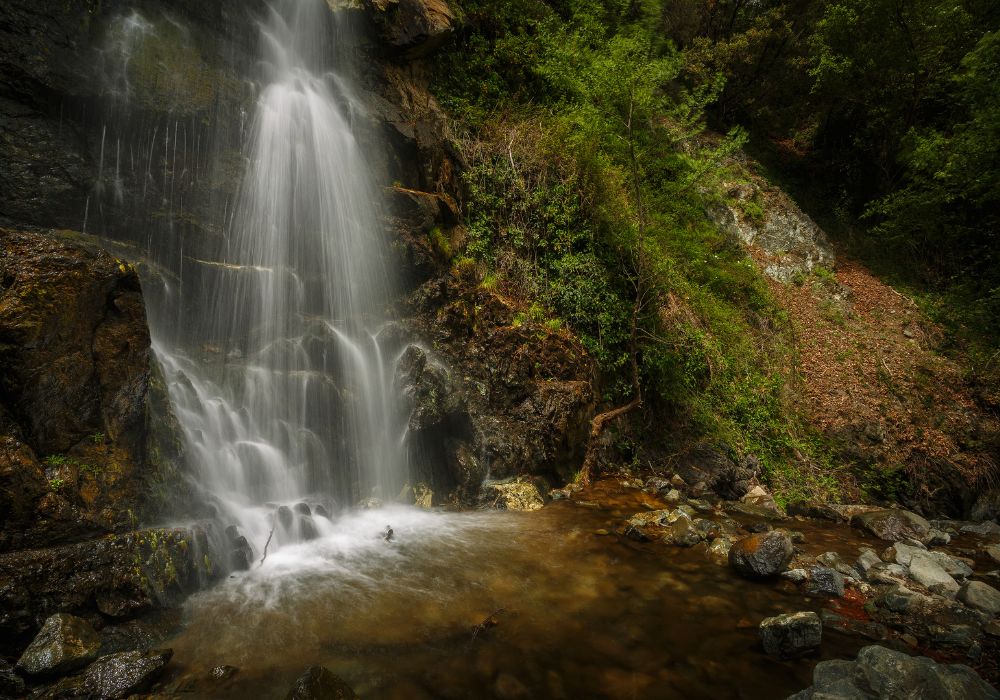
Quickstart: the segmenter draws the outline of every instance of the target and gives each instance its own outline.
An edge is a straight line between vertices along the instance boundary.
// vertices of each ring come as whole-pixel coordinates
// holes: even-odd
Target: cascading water
[[[257,553],[273,535],[276,544],[312,538],[331,527],[322,515],[338,502],[393,498],[406,481],[402,436],[406,422],[393,388],[392,346],[379,338],[392,285],[384,261],[386,245],[379,224],[378,194],[352,126],[364,116],[345,76],[328,67],[336,26],[325,0],[278,0],[260,26],[259,94],[250,126],[244,133],[245,171],[214,251],[203,246],[202,257],[171,249],[158,257],[167,259],[161,298],[149,309],[155,350],[164,371],[175,412],[185,434],[195,483],[224,524],[236,524]],[[135,13],[121,20],[114,58],[126,67],[137,43],[155,31],[150,24]],[[171,212],[176,163],[168,169],[169,154],[180,138],[176,123],[164,130],[163,201]],[[126,79],[113,76],[118,95],[130,93]],[[159,148],[155,129],[148,150]],[[144,142],[133,151],[144,154]]]

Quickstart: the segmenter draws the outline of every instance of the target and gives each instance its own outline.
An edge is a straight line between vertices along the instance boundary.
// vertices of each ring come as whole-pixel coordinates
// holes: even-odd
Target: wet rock
[[[294,513],[307,516],[312,516],[312,511],[309,505],[303,502],[301,502],[294,505],[293,508]]]
[[[250,568],[253,557],[253,552],[245,536],[240,535],[232,541],[232,549],[230,553],[230,568],[235,571],[244,571]]]
[[[787,505],[786,512],[790,515],[795,516],[795,515],[817,519],[828,520],[834,522],[841,522],[845,520],[843,515],[833,508],[826,504],[812,501],[793,501]]]
[[[222,666],[217,666],[211,669],[209,673],[209,678],[216,681],[225,681],[233,677],[239,670],[238,668],[230,665],[220,665]]]
[[[877,601],[878,606],[897,613],[905,613],[913,609],[920,607],[929,607],[934,603],[930,597],[911,590],[901,585],[896,585],[884,592]]]
[[[64,613],[59,613],[48,618],[38,634],[18,660],[17,668],[31,675],[61,675],[82,667],[97,657],[101,643],[99,635],[88,622],[78,617]]]
[[[839,615],[828,609],[823,609],[820,615],[824,628],[833,630],[845,634],[864,637],[874,641],[882,641],[888,639],[890,635],[888,627],[878,622],[861,620]]]
[[[920,542],[930,533],[931,527],[928,521],[912,512],[899,509],[889,509],[856,514],[851,519],[852,526],[863,530],[883,540],[896,542],[905,538],[912,538]]]
[[[148,689],[172,656],[172,649],[144,651],[129,651],[103,656],[87,667],[85,671],[81,674],[64,679],[41,694],[38,700],[54,700],[58,698],[99,698],[103,700],[119,700]]]
[[[797,658],[819,650],[822,638],[822,622],[815,612],[798,612],[767,618],[760,623],[759,633],[762,644],[766,653],[781,658]]]
[[[694,522],[687,518],[680,518],[668,526],[668,533],[664,536],[664,540],[673,544],[684,547],[691,547],[702,541],[704,537],[697,529]]]
[[[973,645],[982,635],[981,631],[978,626],[967,624],[936,624],[929,624],[927,628],[931,644],[936,647],[967,649]]]
[[[973,571],[966,563],[942,552],[928,551],[920,547],[911,546],[903,543],[898,543],[894,546],[895,554],[895,561],[904,566],[911,566],[914,558],[929,558],[951,576],[963,579],[972,575]]]
[[[279,506],[276,512],[276,520],[279,525],[287,531],[291,528],[294,521],[294,515],[291,509],[286,506]]]
[[[925,544],[928,546],[941,546],[948,545],[951,540],[951,536],[947,533],[937,529],[932,529],[925,539]]]
[[[752,535],[736,542],[729,551],[729,563],[741,575],[748,578],[765,578],[777,575],[785,570],[793,555],[793,548],[790,538],[786,532],[778,530],[767,533]]]
[[[831,568],[819,566],[811,569],[809,578],[804,587],[804,591],[810,595],[818,596],[843,597],[844,593],[845,581],[844,576],[839,572]]]
[[[322,517],[328,519],[331,517],[327,509],[322,505],[317,505],[313,510],[314,515],[318,517]]]
[[[835,552],[825,552],[817,557],[817,562],[838,572],[844,576],[848,576],[853,578],[857,578],[858,572],[855,568],[844,562],[840,555]]]
[[[1000,524],[990,521],[985,521],[980,523],[964,525],[959,529],[963,533],[968,533],[980,535],[1000,535]]]
[[[344,681],[324,667],[313,666],[297,679],[284,700],[355,700],[358,696]]]
[[[765,521],[758,521],[749,523],[743,526],[743,529],[751,533],[759,533],[768,532],[774,529],[772,525]]]
[[[483,484],[480,493],[480,500],[482,505],[503,510],[520,511],[532,511],[540,509],[544,506],[544,500],[538,488],[532,481],[525,479],[509,479],[500,481],[490,481]]]
[[[1000,591],[984,583],[977,581],[972,581],[962,586],[957,595],[957,599],[970,607],[992,615],[1000,615]]]
[[[668,503],[675,504],[680,502],[683,498],[682,494],[676,488],[672,488],[664,494],[663,499]]]
[[[732,546],[732,541],[726,536],[720,536],[711,541],[708,548],[709,555],[717,561],[722,562],[727,560],[729,552]]]
[[[10,696],[19,697],[23,695],[25,690],[25,684],[23,680],[15,671],[14,667],[2,659],[0,659],[0,697]]]
[[[820,662],[814,669],[813,686],[788,698],[798,700],[824,699],[835,700],[873,700],[877,698],[933,698],[943,700],[993,700],[1000,697],[999,693],[985,682],[969,667],[957,664],[953,665],[938,664],[926,657],[913,657],[875,645],[862,648],[854,662],[836,660]]]
[[[313,540],[318,538],[320,533],[312,517],[303,515],[299,519],[299,536],[304,541]]]
[[[0,554],[0,593],[0,644],[35,633],[52,612],[58,610],[83,614],[93,612],[94,600],[113,594],[126,600],[122,605],[133,612],[175,605],[221,572],[223,567],[213,563],[215,558],[202,531],[177,528],[146,530],[59,547]]]

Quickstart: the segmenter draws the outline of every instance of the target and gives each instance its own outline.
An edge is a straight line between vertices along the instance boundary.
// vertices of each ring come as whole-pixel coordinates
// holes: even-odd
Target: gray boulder
[[[923,541],[930,533],[932,528],[927,520],[909,511],[898,509],[889,509],[858,513],[851,518],[851,525],[867,532],[881,539],[894,542],[907,538]]]
[[[959,591],[959,584],[927,553],[922,553],[916,554],[910,559],[909,571],[912,578],[931,591],[952,597]]]
[[[982,582],[974,581],[965,584],[959,591],[957,598],[968,606],[992,615],[1000,614],[1000,591]]]
[[[748,578],[766,578],[776,576],[786,569],[793,556],[793,547],[789,534],[781,529],[769,532],[752,535],[735,542],[729,551],[729,564],[741,575]]]
[[[796,658],[817,651],[822,640],[822,622],[815,612],[798,612],[767,618],[760,623],[759,630],[760,639],[766,653],[781,658]]]
[[[854,662],[838,660],[820,662],[814,669],[813,686],[790,697],[789,700],[916,700],[924,698],[938,700],[995,700],[1000,698],[1000,693],[980,678],[974,670],[961,664],[938,664],[926,657],[914,657],[879,646],[869,646],[862,649]]]
[[[59,613],[48,618],[34,639],[23,653],[17,664],[17,668],[31,675],[63,675],[86,665],[97,657],[101,643],[100,636],[87,621],[75,616],[64,613]]]

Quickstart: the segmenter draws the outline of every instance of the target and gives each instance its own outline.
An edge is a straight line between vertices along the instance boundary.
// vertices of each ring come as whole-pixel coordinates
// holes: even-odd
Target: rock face
[[[921,542],[931,533],[931,527],[929,522],[920,516],[908,511],[895,509],[879,510],[856,514],[851,519],[851,526],[864,530],[881,539],[895,542],[908,537]]]
[[[297,679],[284,700],[353,700],[358,697],[350,687],[342,680],[324,667],[313,666]]]
[[[926,657],[914,657],[878,646],[869,646],[862,649],[854,662],[837,660],[820,662],[814,670],[813,686],[790,697],[789,700],[809,700],[813,698],[871,700],[882,698],[932,698],[944,700],[984,700],[1000,698],[1000,694],[979,677],[971,668],[958,664],[952,665],[938,664]]]
[[[4,366],[0,386],[0,551],[77,541],[107,532],[127,530],[156,507],[162,482],[171,478],[176,462],[151,449],[148,430],[158,411],[151,360],[149,336],[138,278],[132,267],[79,238],[0,229],[0,365]]]
[[[766,578],[778,575],[786,569],[793,556],[793,546],[788,533],[780,530],[752,535],[735,542],[729,552],[729,564],[741,575],[748,578]]]
[[[82,619],[69,614],[59,613],[48,618],[35,638],[21,656],[17,665],[19,669],[31,675],[62,675],[82,667],[95,659],[100,648],[100,637],[90,624]]]
[[[113,618],[125,618],[161,605],[177,604],[188,594],[197,590],[221,570],[213,561],[205,534],[182,529],[141,531],[63,546],[0,554],[0,615],[0,650],[38,629],[44,619],[59,611],[98,612]]]
[[[715,493],[722,498],[730,500],[738,500],[747,495],[753,481],[760,473],[759,464],[751,457],[738,462],[727,455],[728,449],[725,445],[717,446],[700,443],[686,451],[678,458],[676,466],[679,476],[687,483]]]
[[[404,52],[411,58],[427,55],[442,45],[455,30],[456,15],[446,0],[366,0],[365,6],[380,32],[383,42],[394,50]]]
[[[761,641],[766,653],[781,658],[795,658],[818,651],[822,638],[822,622],[815,612],[800,612],[767,618],[760,623],[759,632]]]
[[[786,284],[800,274],[808,273],[818,266],[832,269],[835,259],[825,232],[783,192],[752,172],[752,168],[744,168],[745,181],[729,185],[726,201],[709,209],[708,214],[720,227],[746,246],[756,249],[767,256],[764,273]],[[732,160],[745,164],[746,156],[741,154]]]

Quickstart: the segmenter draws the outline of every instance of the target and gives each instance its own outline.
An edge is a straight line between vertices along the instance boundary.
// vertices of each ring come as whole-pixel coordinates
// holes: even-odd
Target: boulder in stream
[[[930,533],[932,528],[927,520],[916,514],[909,511],[898,509],[889,509],[858,513],[851,518],[851,525],[856,528],[861,529],[883,540],[894,542],[908,538],[922,542]]]
[[[28,674],[56,676],[65,674],[84,666],[97,657],[101,643],[100,636],[86,620],[66,613],[59,613],[48,618],[34,639],[23,653],[17,664],[17,668]]]
[[[782,530],[775,530],[770,532],[752,535],[735,542],[729,552],[729,564],[741,575],[748,578],[766,578],[778,575],[786,568],[793,556],[793,546],[788,533]]]
[[[348,684],[324,667],[313,666],[297,679],[284,700],[353,700],[358,697]]]
[[[760,623],[759,630],[760,639],[766,653],[781,658],[795,658],[809,654],[818,650],[822,639],[822,622],[815,612],[798,612],[767,618]]]
[[[957,598],[967,606],[992,615],[1000,614],[1000,591],[985,583],[978,581],[973,581],[965,584],[959,591]]]

